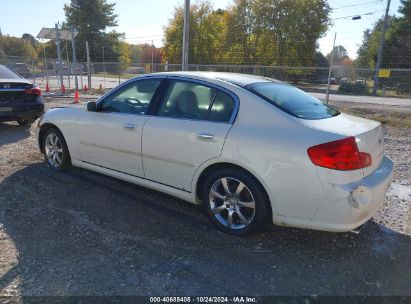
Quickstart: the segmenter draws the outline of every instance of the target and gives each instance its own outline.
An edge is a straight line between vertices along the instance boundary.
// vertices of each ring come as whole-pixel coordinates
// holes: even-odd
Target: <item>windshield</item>
[[[250,91],[266,100],[272,104],[293,116],[304,119],[312,119],[310,120],[329,118],[340,114],[340,112],[324,104],[319,100],[299,89],[290,85],[282,83],[266,82],[254,83],[245,87]]]
[[[20,77],[16,74],[11,71],[5,67],[1,65],[0,66],[0,79],[20,79]]]

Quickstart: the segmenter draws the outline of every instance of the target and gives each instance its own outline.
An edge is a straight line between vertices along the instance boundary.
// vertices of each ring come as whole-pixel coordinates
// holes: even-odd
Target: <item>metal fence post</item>
[[[331,57],[329,70],[327,86],[326,97],[326,102],[328,105],[329,101],[330,85],[332,69],[334,55],[335,51],[334,51],[336,39],[337,33],[335,33],[334,39],[333,46],[331,54]]]

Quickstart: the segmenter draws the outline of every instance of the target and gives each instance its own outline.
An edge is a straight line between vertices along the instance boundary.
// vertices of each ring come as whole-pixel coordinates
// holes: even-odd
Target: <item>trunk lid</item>
[[[337,134],[348,137],[353,136],[356,138],[359,151],[369,153],[372,158],[372,165],[362,169],[364,177],[373,173],[380,165],[383,159],[384,150],[383,143],[383,131],[381,123],[374,121],[342,113],[339,115],[331,118],[316,120],[301,120],[302,123],[312,128]]]
[[[37,97],[35,96],[24,93],[25,90],[34,87],[31,83],[26,81],[23,79],[0,79],[0,105],[6,103],[10,103],[26,101],[31,101]]]

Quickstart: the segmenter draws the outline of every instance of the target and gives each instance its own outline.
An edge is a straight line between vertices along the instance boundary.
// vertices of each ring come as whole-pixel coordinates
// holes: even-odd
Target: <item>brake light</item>
[[[357,145],[355,137],[349,137],[343,139],[318,145],[309,148],[307,152],[311,160],[315,165],[331,169],[340,170],[355,170],[368,167],[372,165],[372,159],[370,153],[360,152]]]
[[[27,89],[23,92],[26,94],[41,96],[42,93],[40,88],[38,87],[35,87]]]

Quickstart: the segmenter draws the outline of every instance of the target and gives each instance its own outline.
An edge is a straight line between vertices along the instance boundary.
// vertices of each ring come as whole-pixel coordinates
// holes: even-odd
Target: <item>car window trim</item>
[[[157,93],[162,86],[163,83],[166,78],[165,76],[154,75],[148,75],[144,76],[140,76],[132,78],[128,80],[106,93],[96,101],[96,106],[99,111],[97,112],[116,114],[130,115],[141,116],[153,116],[149,114],[152,107],[153,101],[155,101],[155,96],[156,98]],[[131,113],[117,112],[101,111],[101,105],[104,101],[105,100],[113,95],[123,88],[129,85],[137,82],[143,80],[148,80],[146,79],[160,80],[160,83],[156,89],[153,96],[151,100],[146,114],[139,114]]]
[[[216,88],[213,96],[213,97],[211,101],[208,109],[207,118],[207,119],[205,120],[210,121],[210,114],[215,101],[217,95],[219,91]]]
[[[237,95],[231,91],[219,85],[198,79],[191,78],[186,76],[178,76],[174,75],[172,76],[166,76],[165,86],[161,93],[160,97],[157,101],[154,107],[154,111],[151,114],[156,117],[163,118],[183,120],[197,121],[214,123],[233,124],[237,116],[240,104],[240,101]],[[208,116],[205,120],[176,117],[172,117],[164,116],[159,115],[159,107],[165,102],[164,97],[166,89],[170,86],[170,80],[175,80],[189,82],[202,85],[208,87],[212,88],[216,90],[216,92],[211,103],[210,104]],[[227,94],[233,99],[234,103],[234,108],[231,114],[229,121],[227,122],[210,121],[209,116],[211,109],[217,95],[218,91],[221,91]]]

